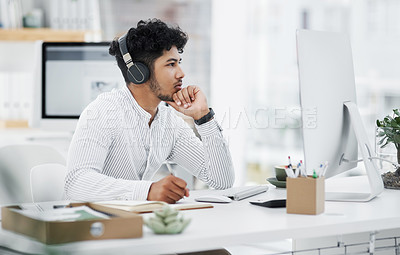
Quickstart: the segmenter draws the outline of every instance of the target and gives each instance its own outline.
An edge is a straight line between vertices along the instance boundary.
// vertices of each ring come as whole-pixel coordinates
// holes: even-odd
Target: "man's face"
[[[182,89],[182,80],[185,74],[183,72],[180,66],[181,59],[177,49],[174,45],[169,51],[165,50],[162,56],[157,59],[154,63],[154,73],[150,80],[150,89],[160,100],[165,101],[173,101],[172,95]]]

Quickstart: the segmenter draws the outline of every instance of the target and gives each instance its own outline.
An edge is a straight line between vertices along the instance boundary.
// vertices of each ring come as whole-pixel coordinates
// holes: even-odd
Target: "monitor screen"
[[[78,119],[83,109],[101,93],[120,87],[125,86],[124,80],[113,56],[108,54],[109,42],[88,43],[66,42],[44,42],[42,45],[42,76],[41,105],[41,119]]]

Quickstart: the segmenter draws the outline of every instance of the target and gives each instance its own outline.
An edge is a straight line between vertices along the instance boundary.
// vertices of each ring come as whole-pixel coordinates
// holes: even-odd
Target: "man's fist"
[[[192,119],[198,120],[209,112],[209,110],[206,97],[199,87],[195,86],[188,86],[173,94],[172,99],[173,97],[174,102],[166,102],[170,105],[175,109],[180,112],[187,116],[194,118]]]
[[[185,187],[187,187],[187,183],[183,180],[179,178],[172,175],[170,175],[157,182],[154,182],[150,187],[148,195],[147,200],[156,201],[163,201],[172,204],[181,199],[185,196],[188,197],[189,195],[189,190]]]

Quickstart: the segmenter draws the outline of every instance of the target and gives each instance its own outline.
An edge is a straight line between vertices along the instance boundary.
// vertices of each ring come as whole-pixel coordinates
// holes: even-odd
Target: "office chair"
[[[48,164],[43,164],[33,167],[30,172],[30,184],[32,197],[32,201],[35,203],[39,202],[52,201],[62,200],[64,189],[64,181],[67,173],[67,169],[65,165],[60,164],[56,163],[46,163]]]
[[[66,164],[65,158],[55,149],[49,146],[32,144],[23,144],[19,145],[13,145],[5,146],[0,148],[0,205],[32,202],[32,198],[30,184],[30,172],[33,167],[41,164],[52,163]]]

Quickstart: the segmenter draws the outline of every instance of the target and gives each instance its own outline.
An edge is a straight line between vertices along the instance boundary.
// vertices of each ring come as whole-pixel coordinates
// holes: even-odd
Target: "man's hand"
[[[180,112],[187,116],[191,117],[196,120],[198,120],[209,112],[209,110],[206,97],[199,87],[195,86],[188,86],[173,94],[172,98],[173,98],[174,102],[166,102],[170,105],[175,109]]]
[[[154,182],[150,187],[148,195],[147,200],[156,201],[163,201],[172,204],[181,199],[185,196],[188,197],[189,195],[189,190],[186,188],[187,184],[185,181],[179,178],[172,175],[170,175],[157,182]]]

